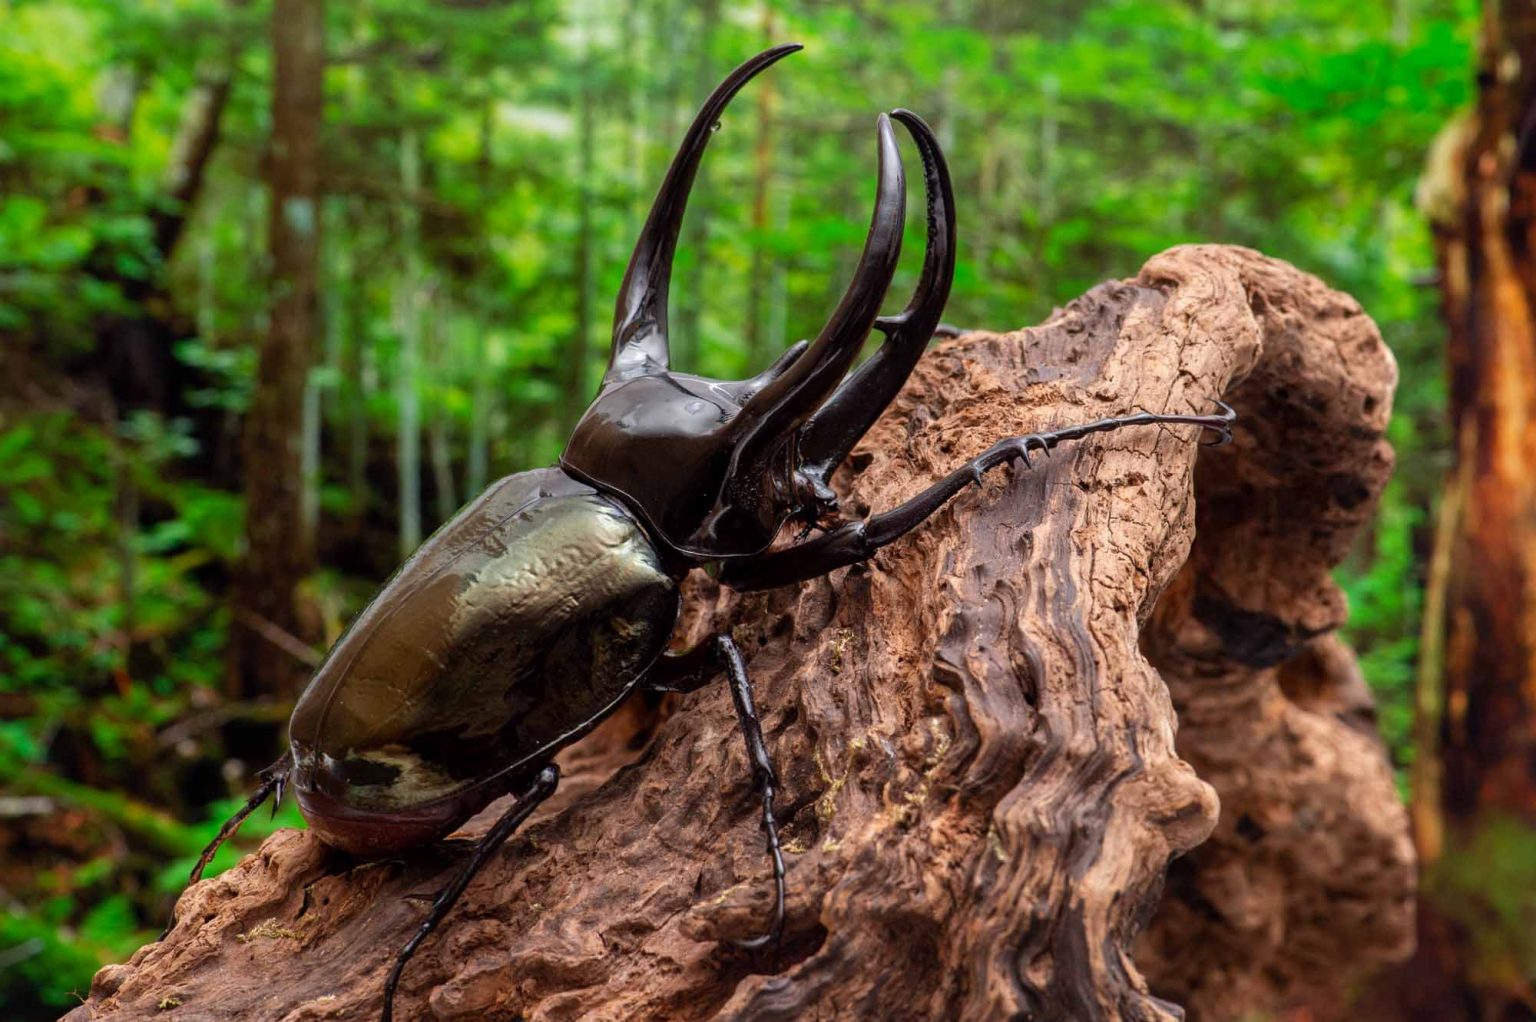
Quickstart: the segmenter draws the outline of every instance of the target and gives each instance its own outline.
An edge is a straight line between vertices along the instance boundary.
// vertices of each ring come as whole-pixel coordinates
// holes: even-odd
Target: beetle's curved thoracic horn
[[[899,392],[937,327],[950,293],[956,262],[955,227],[955,201],[947,164],[933,130],[914,112],[897,108],[891,116],[908,128],[923,160],[927,215],[925,259],[917,286],[907,305],[898,314],[877,319],[873,325],[887,336],[880,349],[860,366],[812,416],[802,431],[800,451],[808,473],[825,484],[831,474]]]
[[[879,180],[869,233],[852,280],[839,303],[808,350],[765,387],[748,399],[736,421],[742,428],[733,464],[746,465],[767,454],[783,435],[799,428],[837,387],[860,352],[862,344],[877,319],[880,306],[894,276],[900,253],[905,216],[905,181],[901,158],[889,115],[881,114],[878,120]]]
[[[667,369],[669,363],[667,301],[674,254],[687,201],[703,153],[718,120],[733,97],[753,77],[787,55],[803,48],[800,44],[785,44],[768,49],[740,65],[708,97],[690,126],[657,195],[630,260],[617,298],[610,362],[606,377],[608,381]]]

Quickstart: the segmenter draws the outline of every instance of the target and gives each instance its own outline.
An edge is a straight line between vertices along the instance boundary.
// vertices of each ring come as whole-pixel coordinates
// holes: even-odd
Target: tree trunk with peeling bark
[[[1379,746],[1355,727],[1361,693],[1347,653],[1326,636],[1344,620],[1343,599],[1328,578],[1391,469],[1384,431],[1396,370],[1374,327],[1355,301],[1250,250],[1193,246],[1157,256],[1134,281],[1102,285],[1030,331],[970,334],[938,344],[835,481],[855,510],[890,507],[998,438],[1130,410],[1206,411],[1224,397],[1241,413],[1233,446],[1202,450],[1188,427],[1128,429],[1065,447],[1028,470],[998,472],[868,564],[767,593],[741,597],[694,578],[679,642],[728,628],[745,652],[783,789],[778,801],[788,864],[788,928],[778,954],[737,951],[723,941],[756,935],[766,921],[772,890],[730,698],[723,683],[659,707],[640,699],[562,758],[567,783],[490,863],[404,974],[397,1017],[453,1019],[1179,1019],[1178,998],[1212,1020],[1275,1007],[1286,995],[1275,975],[1336,984],[1407,946],[1413,869],[1404,818]],[[441,847],[370,865],[328,851],[308,832],[284,831],[235,868],[186,892],[170,937],[101,972],[72,1020],[174,1017],[181,1020],[370,1018],[388,965],[457,861]],[[1177,705],[1190,717],[1176,749]]]
[[[1433,229],[1447,333],[1447,372],[1454,461],[1441,502],[1426,597],[1413,795],[1415,832],[1426,875],[1418,955],[1387,984],[1396,1002],[1391,1018],[1476,1022],[1536,1019],[1536,942],[1530,926],[1536,901],[1536,673],[1536,280],[1536,0],[1507,0],[1485,6],[1478,55],[1476,103],[1441,132],[1420,185],[1418,200]]]

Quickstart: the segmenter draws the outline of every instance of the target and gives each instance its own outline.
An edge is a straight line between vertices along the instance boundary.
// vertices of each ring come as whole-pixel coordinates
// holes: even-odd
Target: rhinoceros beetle
[[[746,61],[715,89],[692,122],[662,184],[619,289],[609,365],[594,402],[578,422],[557,466],[502,478],[437,531],[390,579],[335,644],[295,704],[288,753],[261,774],[261,785],[204,852],[191,875],[195,882],[216,850],[263,801],[291,785],[307,823],[329,846],[374,859],[439,840],[503,794],[517,796],[472,852],[398,955],[384,987],[382,1019],[391,1019],[393,994],[407,960],[449,911],[480,867],[558,785],[554,755],[596,726],[635,690],[690,692],[724,673],[744,737],[775,884],[772,919],[748,949],[777,942],[784,926],[785,872],[773,806],[777,780],[764,743],[741,653],[724,634],[683,653],[666,650],[680,607],[679,582],[693,567],[711,567],[730,588],[754,590],[794,583],[864,560],[917,526],[989,468],[1091,433],[1149,423],[1192,424],[1229,438],[1232,409],[1214,415],[1139,414],[1000,441],[899,507],[861,520],[842,520],[829,477],[897,394],[940,323],[955,268],[955,196],[935,134],[917,115],[902,109],[877,118],[879,184],[869,234],[849,288],[814,341],[797,343],[755,377],[729,382],[670,370],[666,297],[680,225],[703,150],[729,101],[753,77],[800,46],[781,44]],[[905,182],[892,120],[909,131],[922,158],[927,202],[927,250],[915,294],[902,312],[882,318],[878,311],[896,270],[905,213]],[[849,374],[871,328],[885,335],[880,349]]]

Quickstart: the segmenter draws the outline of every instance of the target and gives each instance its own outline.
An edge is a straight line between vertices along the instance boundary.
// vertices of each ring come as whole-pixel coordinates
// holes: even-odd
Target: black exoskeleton
[[[203,854],[191,877],[195,882],[218,847],[266,798],[290,785],[311,828],[333,847],[374,858],[439,840],[502,794],[517,795],[400,951],[384,989],[382,1019],[390,1020],[394,990],[408,959],[454,904],[481,865],[558,785],[554,755],[600,723],[633,690],[690,691],[725,674],[743,731],[776,885],[772,919],[748,948],[777,943],[784,925],[785,871],[773,809],[776,785],[740,652],[726,635],[679,654],[665,650],[679,611],[679,582],[694,567],[715,566],[725,584],[748,591],[792,583],[862,560],[915,527],[987,470],[1091,433],[1144,423],[1191,424],[1227,436],[1232,414],[1137,414],[1046,433],[1004,439],[901,506],[862,520],[843,520],[828,479],[901,388],[940,322],[955,267],[955,203],[945,161],[932,130],[915,114],[901,109],[877,119],[879,179],[870,231],[852,283],[815,340],[790,347],[774,364],[746,381],[724,381],[670,371],[666,294],[688,192],[711,134],[729,101],[748,80],[799,46],[768,49],[736,69],[710,96],[692,123],[651,210],[619,291],[609,366],[596,399],[576,427],[558,466],[504,477],[435,533],[383,587],[332,649],[299,699],[290,724],[290,752],[262,774],[263,784]],[[900,314],[878,316],[897,265],[905,211],[905,182],[892,119],[909,131],[921,156],[927,197],[927,251],[915,294]],[[849,374],[871,328],[885,335],[881,348]]]

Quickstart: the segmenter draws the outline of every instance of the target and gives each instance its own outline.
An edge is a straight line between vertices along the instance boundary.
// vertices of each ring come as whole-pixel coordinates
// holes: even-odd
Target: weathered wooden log
[[[1350,650],[1332,632],[1344,623],[1347,606],[1330,575],[1370,516],[1394,463],[1385,439],[1394,369],[1373,324],[1352,300],[1277,263],[1234,259],[1222,253],[1239,277],[1264,338],[1264,356],[1228,399],[1246,413],[1240,441],[1226,457],[1202,459],[1195,472],[1197,535],[1190,558],[1159,601],[1141,643],[1168,685],[1179,717],[1178,752],[1219,793],[1222,817],[1211,839],[1171,867],[1164,902],[1136,954],[1156,990],[1188,1007],[1192,1018],[1217,1022],[1292,1003],[1329,1003],[1376,967],[1412,953],[1415,862],[1405,811],[1375,734],[1369,691]]]
[[[1000,437],[1132,410],[1207,411],[1225,394],[1242,414],[1234,446],[1201,450],[1192,427],[1128,429],[1068,446],[1029,469],[1001,470],[875,561],[806,584],[743,599],[699,580],[682,634],[729,627],[747,654],[770,747],[780,769],[790,897],[787,935],[778,953],[737,951],[721,941],[758,933],[772,895],[745,759],[724,684],[687,696],[664,720],[641,703],[567,755],[569,785],[488,867],[406,972],[396,1010],[407,1019],[1179,1019],[1182,1010],[1152,992],[1131,957],[1132,942],[1156,912],[1168,862],[1201,844],[1217,825],[1217,794],[1174,749],[1175,705],[1142,645],[1177,675],[1178,697],[1197,712],[1208,677],[1217,695],[1253,689],[1223,711],[1258,735],[1272,725],[1276,666],[1342,621],[1342,602],[1325,577],[1380,488],[1390,457],[1381,438],[1395,370],[1359,305],[1293,269],[1246,250],[1191,246],[1156,257],[1135,282],[1103,284],[1031,331],[969,334],[937,345],[837,480],[856,508],[890,507]],[[328,851],[306,832],[282,832],[232,870],[187,891],[170,938],[101,973],[73,1019],[369,1019],[391,959],[455,864],[443,848],[365,865]],[[1229,738],[1195,726],[1184,756],[1209,762],[1225,794],[1288,799],[1292,824],[1265,819],[1268,834],[1300,837],[1299,812],[1371,814],[1386,833],[1366,854],[1402,856],[1405,827],[1392,787],[1361,785],[1359,775],[1389,780],[1376,745],[1335,741],[1336,772],[1251,749],[1260,786],[1243,787],[1240,764],[1204,748]],[[1372,956],[1403,945],[1402,891],[1376,881],[1355,890],[1348,872],[1327,878],[1337,897],[1383,900],[1374,915],[1351,900],[1350,927]],[[1148,951],[1168,989],[1196,995],[1202,961],[1230,970],[1236,958],[1177,953],[1187,897],[1177,889]],[[1320,829],[1289,849],[1325,862],[1356,855],[1358,827],[1342,836]],[[1223,897],[1201,879],[1236,867],[1191,858],[1193,898]],[[1199,495],[1202,538],[1180,584],[1153,619],[1154,605],[1189,556]],[[1243,910],[1248,924],[1282,907],[1268,902]],[[1346,972],[1358,949],[1341,948],[1329,967]],[[1268,943],[1252,951],[1254,969],[1275,960]],[[1318,869],[1296,869],[1299,884],[1316,884]],[[1212,938],[1204,921],[1188,941]]]

